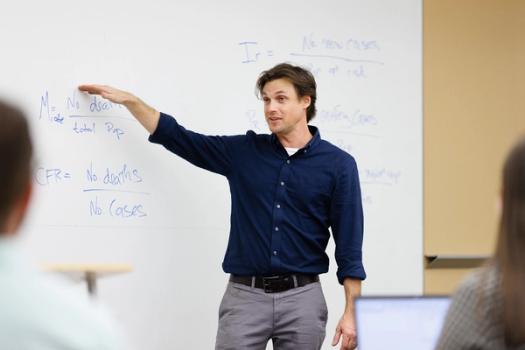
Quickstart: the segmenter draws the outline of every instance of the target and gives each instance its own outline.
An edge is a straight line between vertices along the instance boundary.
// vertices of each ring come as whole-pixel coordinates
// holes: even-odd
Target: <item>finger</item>
[[[342,350],[346,350],[351,349],[351,338],[343,334],[342,337],[341,345],[340,349]]]
[[[82,84],[84,85],[80,85],[78,88],[80,91],[87,92],[91,94],[100,94],[105,91],[104,90],[103,86],[99,85],[89,84]]]
[[[347,349],[346,344],[345,336],[343,335],[342,334],[341,341],[340,350],[345,350]]]
[[[342,329],[338,328],[337,327],[336,332],[333,338],[332,342],[332,346],[336,346],[338,344],[341,334],[341,330]]]
[[[349,349],[351,349],[352,350],[357,348],[357,339],[356,337],[352,337],[350,340],[349,345]]]
[[[112,100],[111,97],[111,93],[109,92],[102,91],[100,94],[100,96],[104,98],[105,99]]]

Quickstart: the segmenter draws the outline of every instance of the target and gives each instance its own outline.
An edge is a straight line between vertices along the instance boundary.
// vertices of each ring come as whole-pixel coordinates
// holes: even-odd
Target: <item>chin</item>
[[[282,131],[281,128],[275,127],[271,128],[273,127],[269,127],[270,131],[275,134],[279,134]]]

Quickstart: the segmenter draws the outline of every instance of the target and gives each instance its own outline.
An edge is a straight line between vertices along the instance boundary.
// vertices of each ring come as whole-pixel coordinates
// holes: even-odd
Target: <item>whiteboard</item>
[[[220,268],[229,232],[230,198],[226,178],[194,167],[147,140],[148,135],[124,108],[78,92],[75,87],[83,83],[103,83],[131,91],[158,109],[174,115],[188,129],[212,135],[243,134],[249,129],[266,134],[262,103],[255,97],[255,82],[260,72],[284,61],[305,66],[313,72],[318,82],[318,115],[311,123],[319,127],[321,137],[351,153],[358,162],[365,216],[364,261],[368,277],[362,286],[365,294],[422,294],[422,113],[421,0],[379,1],[274,1],[256,2],[196,0],[189,2],[152,0],[147,2],[111,1],[70,2],[66,1],[33,2],[23,1],[11,2],[0,11],[1,66],[0,95],[20,105],[29,116],[37,153],[35,161],[35,197],[23,234],[25,247],[38,263],[128,263],[134,267],[133,273],[104,278],[99,281],[99,299],[112,309],[134,348],[160,349],[212,348],[215,340],[218,307],[228,279]],[[326,350],[344,306],[343,290],[336,281],[332,240],[328,248],[331,263],[330,272],[321,277],[329,309]]]

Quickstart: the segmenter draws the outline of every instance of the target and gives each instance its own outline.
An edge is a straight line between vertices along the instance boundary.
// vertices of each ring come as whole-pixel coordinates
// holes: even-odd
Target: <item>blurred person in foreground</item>
[[[88,298],[77,295],[75,290],[60,280],[39,273],[24,259],[17,242],[18,231],[30,205],[32,189],[32,158],[33,148],[26,118],[18,109],[0,101],[0,291],[0,349],[35,350],[67,349],[74,350],[104,350],[123,349],[123,344],[113,323],[106,313],[99,307],[90,303]]]
[[[474,273],[464,280],[454,295],[437,347],[438,350],[473,349],[479,350],[484,349],[498,350],[503,349],[525,349],[525,138],[522,138],[513,148],[507,158],[503,169],[501,199],[501,213],[498,238],[495,254],[484,267]]]

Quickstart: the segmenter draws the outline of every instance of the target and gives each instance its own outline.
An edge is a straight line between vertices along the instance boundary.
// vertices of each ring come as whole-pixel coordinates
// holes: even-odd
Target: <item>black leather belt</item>
[[[319,275],[294,274],[289,275],[267,276],[248,276],[230,275],[230,282],[239,283],[248,286],[263,289],[267,293],[271,293],[282,292],[294,288],[302,286],[319,281]]]

